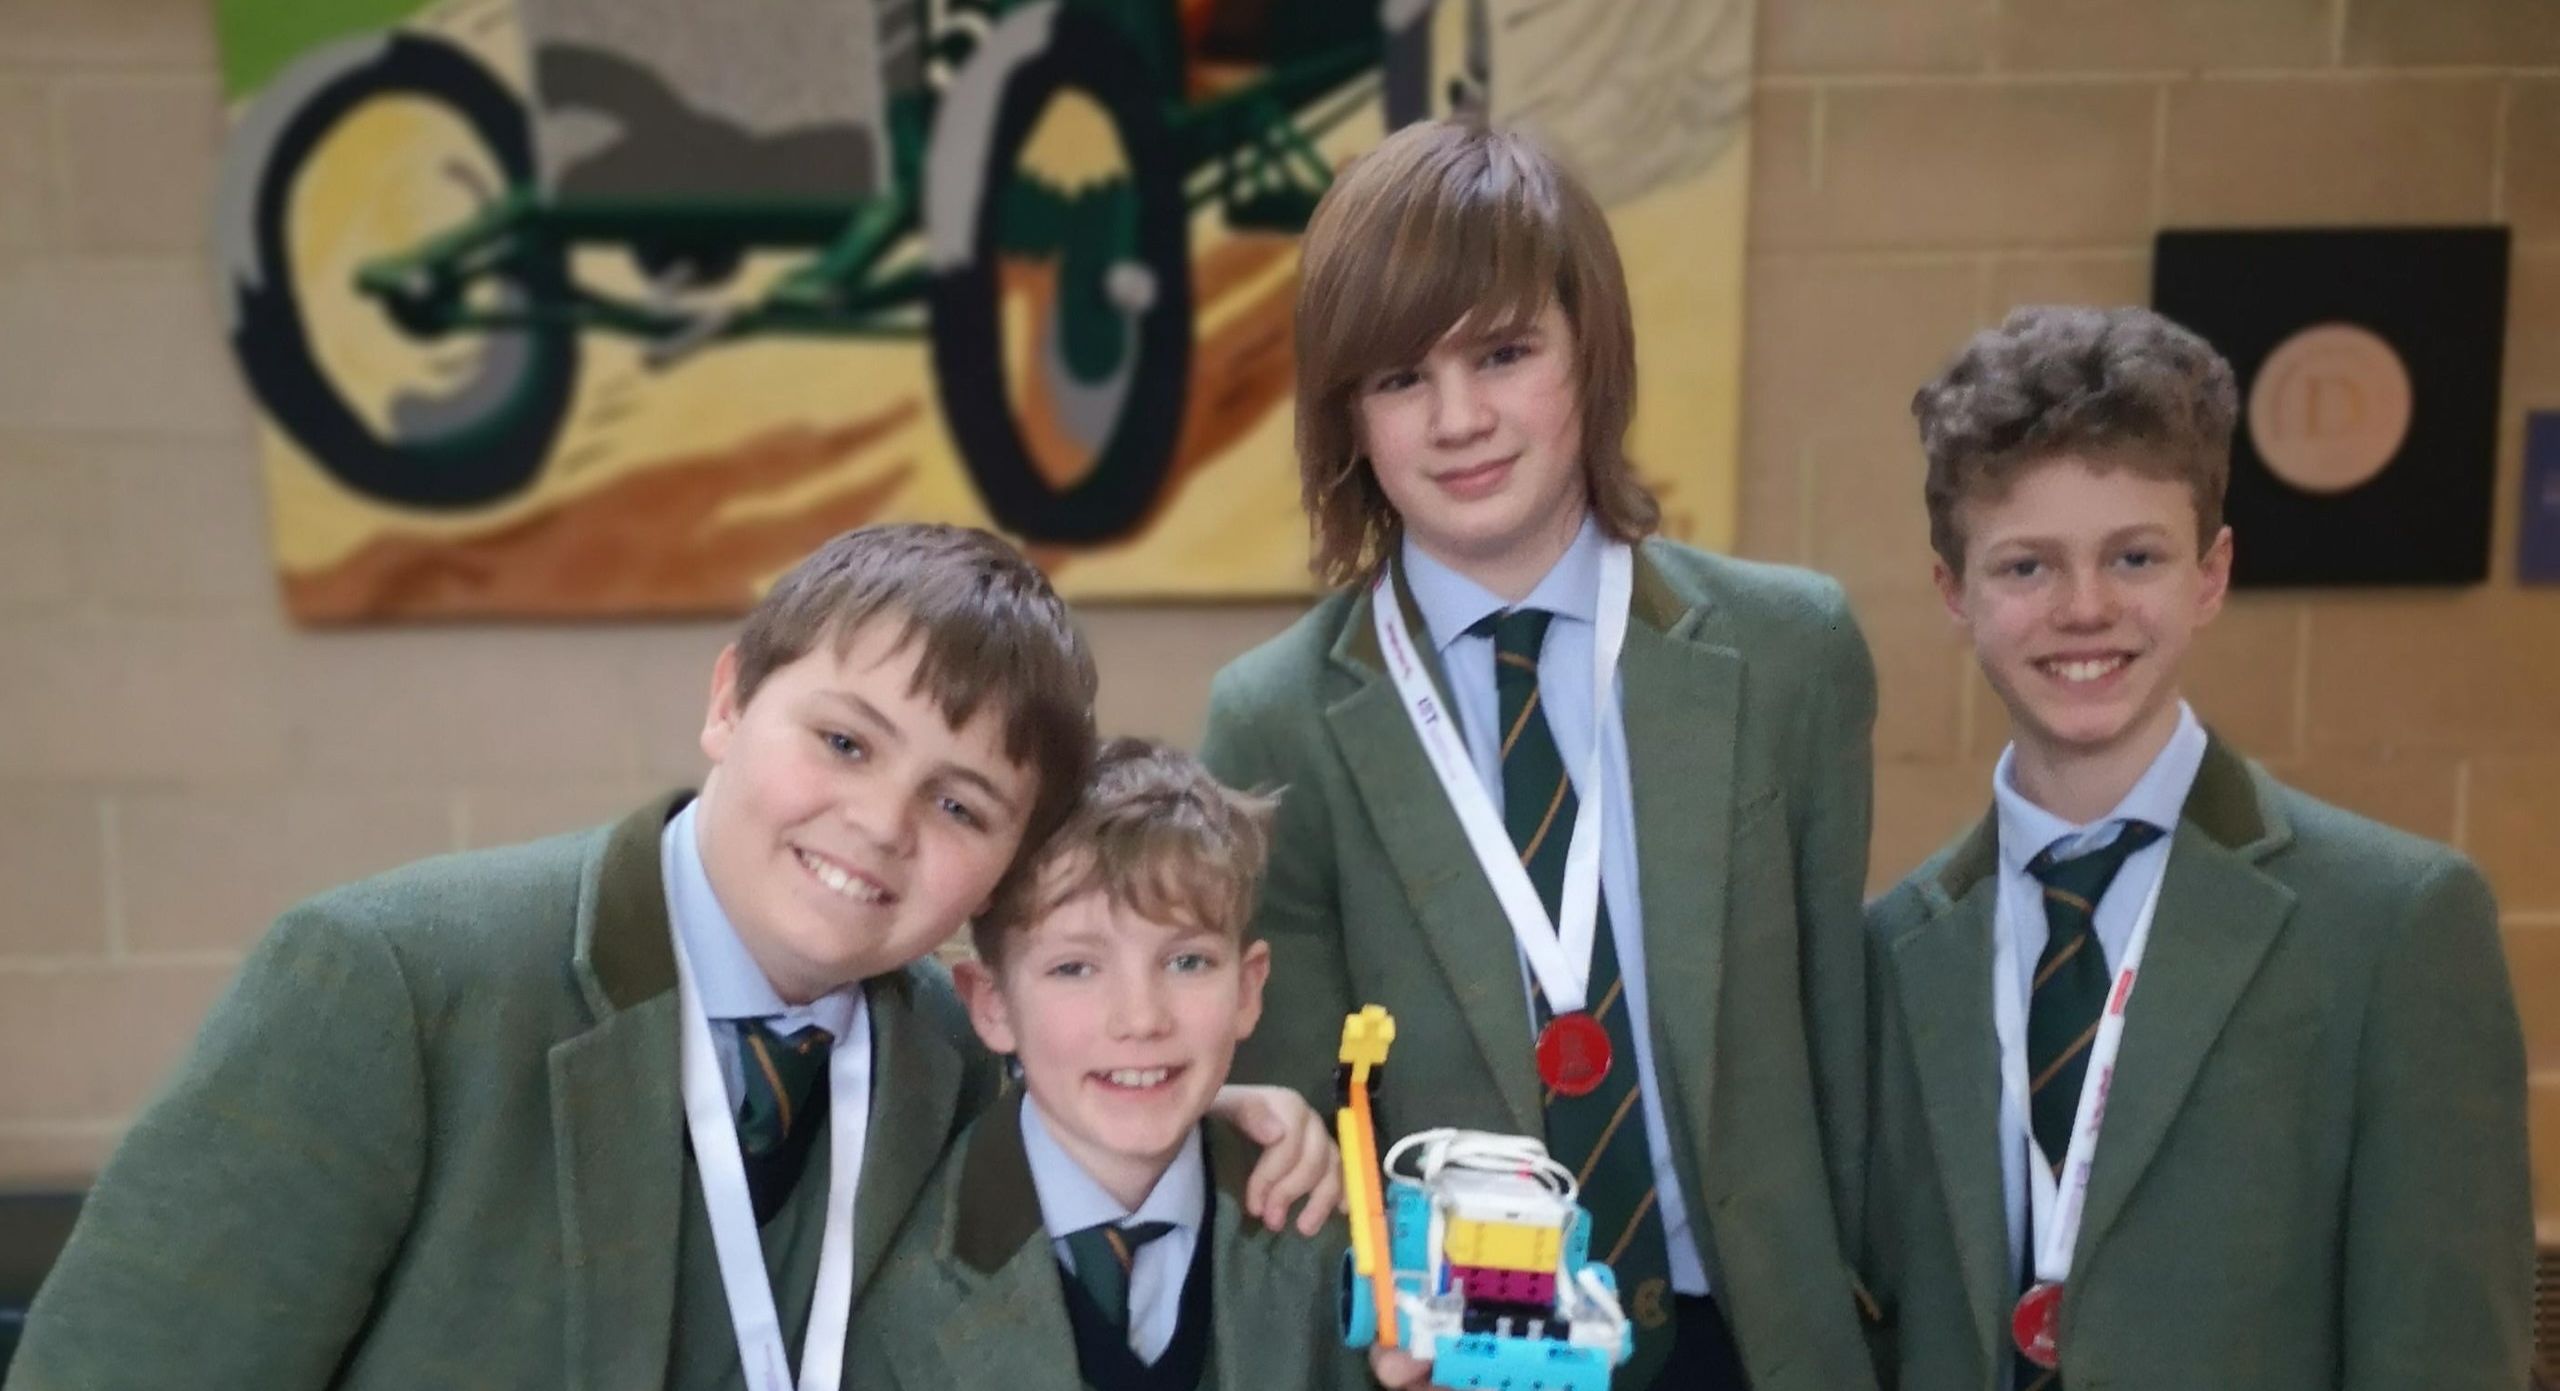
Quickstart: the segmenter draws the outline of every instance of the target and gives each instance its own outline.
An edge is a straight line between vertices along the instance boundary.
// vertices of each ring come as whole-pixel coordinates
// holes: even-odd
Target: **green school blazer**
[[[873,1391],[942,1391],[946,1388],[987,1388],[991,1391],[1078,1391],[1082,1384],[1060,1271],[1033,1186],[1013,1098],[991,1109],[956,1145],[932,1178],[855,1315],[849,1362]],[[1339,1273],[1349,1237],[1338,1217],[1312,1238],[1268,1231],[1245,1211],[1245,1182],[1260,1152],[1239,1133],[1214,1118],[1204,1121],[1212,1180],[1206,1230],[1210,1251],[1212,1330],[1205,1391],[1342,1391],[1373,1387],[1364,1354],[1344,1349],[1339,1312]]]
[[[1850,1266],[1863,1198],[1865,969],[1859,908],[1870,822],[1874,668],[1839,588],[1827,579],[1651,540],[1638,547],[1632,614],[1619,670],[1637,830],[1651,1041],[1676,1170],[1722,1306],[1757,1391],[1849,1391],[1872,1384]],[[1282,789],[1271,859],[1256,922],[1273,955],[1263,1022],[1239,1054],[1238,1077],[1291,1084],[1329,1108],[1342,1017],[1365,1003],[1387,1006],[1399,1028],[1380,1094],[1381,1141],[1440,1125],[1538,1136],[1544,1129],[1525,986],[1508,926],[1381,665],[1366,588],[1334,595],[1216,678],[1202,756],[1230,784]]]
[[[662,1385],[667,1377],[685,1160],[672,951],[659,859],[659,831],[683,797],[669,796],[613,826],[514,847],[432,859],[324,895],[285,914],[255,949],[172,1080],[136,1123],[99,1178],[66,1251],[34,1304],[10,1391],[111,1391],[115,1388],[558,1388],[621,1391]],[[876,1048],[872,1111],[856,1209],[857,1284],[874,1275],[900,1220],[948,1141],[994,1091],[993,1065],[976,1051],[945,974],[927,962],[866,986]]]
[[[2060,1324],[2063,1380],[2072,1391],[2248,1388],[2252,1391],[2514,1391],[2527,1383],[2534,1252],[2521,1037],[2488,886],[2462,856],[2289,790],[2215,740],[2176,827],[2151,939],[2128,1019]],[[1994,1391],[2020,1276],[2008,1257],[1998,1126],[2000,1086],[1991,997],[1996,816],[1922,866],[1870,909],[1879,1014],[1870,1283],[1889,1311],[1903,1391]]]

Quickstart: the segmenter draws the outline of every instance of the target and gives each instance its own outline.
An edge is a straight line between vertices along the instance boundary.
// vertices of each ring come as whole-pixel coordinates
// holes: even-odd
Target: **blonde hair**
[[[1064,824],[971,925],[972,943],[981,960],[999,965],[1006,941],[1069,901],[1096,890],[1153,921],[1191,925],[1241,939],[1266,865],[1274,799],[1228,789],[1191,755],[1156,741],[1120,736],[1104,743],[1085,789]]]

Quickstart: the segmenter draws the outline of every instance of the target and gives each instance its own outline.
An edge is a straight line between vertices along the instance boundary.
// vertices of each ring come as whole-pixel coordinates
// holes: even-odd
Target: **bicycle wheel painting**
[[[218,0],[217,21],[233,118],[214,229],[230,345],[260,415],[277,561],[290,611],[302,621],[735,612],[816,541],[867,521],[934,519],[990,525],[1025,544],[1073,599],[1291,596],[1309,590],[1290,441],[1290,312],[1297,236],[1334,170],[1394,125],[1464,107],[1534,130],[1585,174],[1608,208],[1625,256],[1651,390],[1633,441],[1675,535],[1715,547],[1730,542],[1735,478],[1750,8],[1745,0],[744,0],[711,8],[668,0]]]

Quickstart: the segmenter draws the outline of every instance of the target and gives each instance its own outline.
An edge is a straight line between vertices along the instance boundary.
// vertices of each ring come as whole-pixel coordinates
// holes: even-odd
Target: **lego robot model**
[[[1608,1266],[1589,1258],[1591,1216],[1578,1205],[1576,1177],[1535,1139],[1443,1128],[1407,1136],[1379,1159],[1371,1096],[1394,1035],[1393,1019],[1374,1004],[1346,1018],[1341,1044],[1336,1133],[1343,1157],[1352,1239],[1343,1268],[1342,1310],[1346,1345],[1395,1347],[1432,1366],[1432,1384],[1461,1391],[1607,1391],[1611,1369],[1631,1357],[1635,1340]]]

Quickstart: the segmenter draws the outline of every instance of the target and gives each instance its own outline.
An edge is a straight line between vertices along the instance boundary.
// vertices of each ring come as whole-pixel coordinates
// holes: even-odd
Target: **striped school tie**
[[[796,1119],[806,1114],[812,1089],[828,1070],[833,1035],[823,1028],[808,1025],[786,1037],[762,1020],[746,1020],[738,1025],[743,1088],[737,1118],[742,1147],[749,1158],[761,1158],[778,1150],[789,1137]]]
[[[1576,1172],[1593,1222],[1592,1256],[1611,1266],[1638,1340],[1634,1357],[1612,1377],[1616,1387],[1650,1386],[1670,1351],[1673,1335],[1667,1242],[1657,1203],[1646,1117],[1641,1102],[1634,1035],[1604,901],[1596,923],[1586,1005],[1609,1034],[1613,1062],[1599,1087],[1580,1097],[1545,1091],[1544,1115],[1549,1153]],[[1495,645],[1505,823],[1552,922],[1557,919],[1577,799],[1538,695],[1537,660],[1552,614],[1534,610],[1511,610],[1489,619]],[[1553,1014],[1541,996],[1534,1011],[1541,1029]]]
[[[1065,1235],[1073,1261],[1072,1277],[1112,1326],[1126,1337],[1130,1327],[1129,1286],[1137,1250],[1175,1230],[1171,1222],[1100,1223]]]
[[[2084,854],[2062,859],[2052,846],[2031,860],[2026,870],[2040,882],[2049,935],[2037,963],[2030,994],[2026,1047],[2031,1127],[2037,1145],[2058,1178],[2064,1161],[2087,1068],[2088,1055],[2112,985],[2112,975],[2095,928],[2095,908],[2129,856],[2160,839],[2162,831],[2146,823],[2127,821],[2112,842]],[[2018,1358],[2015,1384],[2021,1391],[2063,1391],[2060,1374]],[[2030,1220],[2023,1285],[2033,1284],[2035,1234]]]

